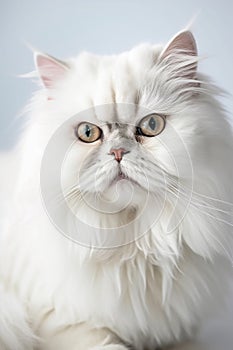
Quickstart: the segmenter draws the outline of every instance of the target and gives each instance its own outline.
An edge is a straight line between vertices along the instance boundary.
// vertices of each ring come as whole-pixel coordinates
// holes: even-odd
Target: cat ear
[[[193,56],[197,56],[197,48],[195,40],[193,34],[189,31],[183,31],[179,33],[168,43],[168,44],[162,52],[160,56],[162,60],[163,59],[175,53],[178,53],[185,54]]]
[[[36,52],[34,55],[35,63],[37,70],[42,81],[44,86],[49,89],[53,87],[53,86],[56,82],[64,77],[69,69],[68,65],[66,63],[56,59],[53,57],[46,54],[38,53]]]
[[[178,55],[182,56],[190,57],[190,61],[188,65],[187,63],[186,70],[186,77],[193,78],[194,78],[196,72],[197,66],[197,59],[195,59],[197,56],[197,47],[196,42],[193,35],[190,31],[183,31],[179,33],[178,33],[168,44],[164,49],[160,55],[159,60],[168,60],[172,62]]]

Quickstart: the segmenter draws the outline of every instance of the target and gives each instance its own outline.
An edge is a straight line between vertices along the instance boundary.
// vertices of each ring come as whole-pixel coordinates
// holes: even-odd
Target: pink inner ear
[[[38,54],[36,57],[36,62],[38,71],[41,78],[45,87],[50,88],[54,85],[55,82],[63,78],[67,70],[67,66],[64,64],[60,62],[49,56]]]
[[[172,40],[161,54],[161,58],[163,59],[167,57],[171,54],[177,52],[186,53],[189,55],[197,56],[197,48],[196,43],[194,37],[190,31],[185,31],[183,32],[182,32],[176,36]]]

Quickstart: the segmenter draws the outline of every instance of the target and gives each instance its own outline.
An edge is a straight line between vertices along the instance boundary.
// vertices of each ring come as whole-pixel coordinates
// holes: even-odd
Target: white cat
[[[232,237],[231,221],[233,193],[232,188],[233,169],[232,160],[233,139],[229,123],[217,98],[220,91],[204,76],[197,72],[198,57],[194,37],[188,30],[177,34],[166,47],[142,45],[120,55],[100,56],[84,53],[73,59],[62,62],[41,53],[35,53],[37,72],[43,85],[32,99],[27,126],[15,153],[15,162],[19,162],[11,204],[11,210],[1,238],[0,257],[0,350],[11,350],[124,350],[129,348],[153,350],[159,346],[176,343],[194,335],[196,329],[226,292],[231,268],[230,260]]]

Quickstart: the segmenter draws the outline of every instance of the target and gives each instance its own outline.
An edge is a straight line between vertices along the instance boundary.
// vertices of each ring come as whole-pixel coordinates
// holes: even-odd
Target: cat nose
[[[112,148],[109,153],[110,155],[114,155],[115,156],[115,160],[118,162],[120,162],[121,161],[124,154],[129,153],[123,148]]]

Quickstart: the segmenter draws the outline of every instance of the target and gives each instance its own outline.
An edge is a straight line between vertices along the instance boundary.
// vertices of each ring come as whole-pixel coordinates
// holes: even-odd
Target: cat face
[[[185,60],[190,60],[190,53],[196,55],[194,39],[188,31],[177,36],[164,51],[160,52],[152,47],[141,47],[129,53],[114,57],[100,58],[85,54],[75,62],[76,66],[69,70],[68,66],[42,55],[37,55],[37,63],[41,77],[49,92],[49,102],[57,104],[56,108],[65,112],[69,116],[77,114],[77,119],[74,123],[74,131],[79,149],[74,151],[80,155],[85,148],[87,152],[83,159],[78,159],[76,163],[83,164],[82,168],[79,167],[79,185],[83,190],[94,193],[104,193],[117,182],[119,189],[122,183],[130,182],[132,186],[140,188],[153,193],[158,192],[158,188],[162,186],[156,175],[162,172],[163,162],[159,161],[159,153],[172,151],[165,149],[160,134],[164,131],[171,134],[171,115],[175,115],[174,110],[178,104],[173,102],[180,99],[179,94],[187,95],[187,91],[180,86],[182,92],[176,93],[175,88],[172,84],[184,78],[185,72],[189,72],[188,79],[192,79],[195,59],[187,68],[188,62],[183,62],[184,71],[174,79],[172,79],[172,69],[173,63],[168,64],[169,69],[165,70],[162,63],[168,58],[172,51],[182,49],[188,52]],[[77,77],[85,84],[75,83],[76,100],[85,101],[90,100],[94,107],[83,117],[78,115],[76,110],[80,110],[80,102],[69,101],[74,94],[69,88],[74,86],[74,81]],[[161,82],[163,75],[167,75],[168,79]],[[75,106],[73,110],[68,112],[70,106]],[[63,110],[66,105],[67,111]]]
[[[148,114],[147,110],[141,108],[138,112],[138,118],[135,114],[135,105],[125,104],[120,104],[121,112],[125,119],[126,115],[134,117],[135,122],[128,122],[116,114],[116,104],[112,106],[114,117],[111,122],[106,123],[96,120],[94,124],[88,121],[78,123],[74,130],[78,141],[73,143],[73,150],[69,152],[63,167],[65,174],[67,169],[70,169],[73,162],[73,153],[80,154],[79,149],[81,147],[85,148],[82,158],[74,162],[80,165],[77,171],[77,181],[80,191],[85,199],[88,197],[92,204],[97,209],[105,207],[105,211],[111,213],[115,210],[121,211],[128,206],[141,206],[148,194],[164,195],[165,185],[163,170],[154,156],[153,147],[158,147],[161,141],[156,142],[152,139],[162,132],[166,124],[166,117],[155,114]],[[98,111],[101,115],[101,110],[104,110],[106,106],[98,106]],[[69,178],[67,185],[71,182]],[[146,131],[149,135],[145,135]],[[97,140],[92,141],[93,138]]]
[[[119,225],[131,224],[130,230],[138,229],[138,235],[147,232],[158,222],[163,223],[163,230],[171,231],[178,228],[189,208],[193,185],[208,189],[200,180],[209,178],[209,169],[206,165],[207,158],[210,164],[217,151],[218,138],[213,144],[213,134],[217,135],[219,127],[226,128],[220,118],[216,121],[216,104],[208,96],[210,91],[200,81],[196,71],[198,61],[195,42],[190,32],[181,32],[164,48],[144,45],[118,56],[99,57],[85,53],[65,64],[49,56],[38,54],[36,58],[38,71],[46,88],[44,97],[48,99],[45,103],[50,115],[51,130],[60,129],[52,136],[53,146],[44,169],[48,170],[52,163],[51,159],[60,159],[57,170],[50,178],[52,182],[43,192],[45,193],[56,182],[55,177],[59,175],[58,187],[61,184],[63,194],[72,213],[87,224],[91,221],[94,227],[115,228],[119,229]],[[215,117],[214,125],[209,121]],[[212,150],[205,146],[212,144]],[[46,153],[50,152],[49,144]]]

